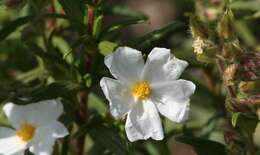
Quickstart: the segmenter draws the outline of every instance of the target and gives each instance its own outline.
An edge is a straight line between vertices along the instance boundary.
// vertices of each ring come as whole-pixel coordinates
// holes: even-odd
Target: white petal
[[[17,152],[9,155],[24,155],[25,153],[24,149],[23,151]]]
[[[165,116],[171,120],[177,122],[181,122],[187,119],[189,110],[189,100],[190,96],[194,93],[195,89],[195,85],[192,82],[184,80],[176,80],[178,81],[166,82],[160,84],[152,85],[152,91],[153,89],[152,96],[152,101],[154,102],[161,114]]]
[[[52,121],[55,120],[62,114],[63,110],[63,105],[57,100],[46,100],[41,102],[25,105],[16,105],[12,103],[7,103],[3,108],[4,111],[6,115],[11,123],[15,128],[20,128],[21,124],[27,122],[27,123],[31,123],[36,126],[39,126],[47,124]]]
[[[151,138],[157,140],[162,140],[164,135],[163,136],[163,132],[161,124],[160,117],[154,104],[150,101],[146,101],[146,102],[137,104],[128,115],[125,126],[126,132],[128,139],[132,142],[138,140]]]
[[[49,125],[52,130],[53,130],[53,134],[52,134],[54,138],[61,138],[67,136],[69,133],[66,127],[61,123],[57,121],[54,122]]]
[[[42,138],[42,140],[37,142],[38,143],[33,143],[33,145],[29,148],[30,152],[34,153],[34,155],[51,155],[53,151],[53,147],[55,143],[55,139],[51,137],[47,136],[47,137]]]
[[[9,155],[24,155],[24,151],[25,152],[23,149],[22,151],[11,154]]]
[[[0,130],[0,154],[8,155],[12,155],[18,153],[16,154],[21,154],[26,148],[26,143],[20,140],[20,138],[16,136],[16,134],[14,130],[7,128],[1,127]]]
[[[53,147],[55,143],[55,139],[64,137],[69,134],[68,133],[68,132],[64,125],[57,121],[53,121],[55,122],[52,122],[48,125],[41,127],[38,129],[37,129],[35,137],[32,142],[31,144],[30,151],[34,153],[36,155],[51,155],[53,151]]]
[[[129,83],[135,82],[138,80],[139,80],[140,75],[144,66],[144,62],[143,60],[142,53],[141,52],[131,48],[127,47],[120,47],[113,53],[105,57],[105,65],[107,66],[114,77],[124,82]]]
[[[178,59],[172,55],[169,49],[161,48],[154,48],[148,56],[144,69],[142,73],[142,79],[145,80],[150,81],[150,83],[155,83],[163,81],[170,81],[178,79],[183,71],[187,66],[188,64],[186,61]]]
[[[122,84],[117,80],[116,80],[109,78],[104,77],[104,78],[101,79],[100,84],[101,87],[106,97],[109,101],[111,114],[115,117],[118,118],[122,117],[133,107],[134,103],[134,101],[129,88],[128,87],[128,86]]]

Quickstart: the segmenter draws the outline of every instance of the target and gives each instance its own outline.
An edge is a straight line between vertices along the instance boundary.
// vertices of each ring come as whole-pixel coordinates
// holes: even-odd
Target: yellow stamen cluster
[[[16,131],[16,135],[23,141],[27,142],[31,140],[34,136],[35,132],[35,127],[32,125],[28,123],[25,123],[21,125],[20,129]]]
[[[151,88],[148,82],[144,81],[139,81],[141,82],[138,82],[135,84],[134,85],[132,88],[132,95],[135,97],[139,100],[144,100],[148,98],[150,96],[151,92]]]
[[[203,48],[205,47],[205,43],[204,40],[203,40],[199,37],[197,37],[194,41],[192,46],[194,49],[194,53],[197,54],[202,54],[203,52]]]

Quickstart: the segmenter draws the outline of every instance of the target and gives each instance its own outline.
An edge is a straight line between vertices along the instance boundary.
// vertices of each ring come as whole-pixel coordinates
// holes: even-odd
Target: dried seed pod
[[[223,45],[222,49],[221,54],[224,58],[229,59],[232,61],[238,56],[242,54],[243,52],[243,50],[241,48],[239,44],[239,41],[235,39],[235,40],[225,42]]]
[[[200,38],[203,40],[208,39],[208,30],[201,20],[196,16],[191,16],[190,19],[190,27],[193,38],[195,39],[199,37]]]
[[[249,105],[251,104],[247,104],[241,103],[238,99],[232,98],[227,98],[226,101],[225,106],[228,111],[233,112],[250,112],[250,110]]]
[[[245,53],[238,58],[238,69],[239,67],[237,74],[236,73],[236,78],[239,80],[248,81],[252,81],[259,80],[260,78],[260,55],[259,53],[255,53],[251,52],[253,53]]]
[[[222,38],[226,40],[231,40],[235,38],[236,38],[235,35],[234,28],[233,24],[234,18],[232,11],[229,9],[227,10],[226,10],[223,16],[219,22],[218,24],[217,31],[218,29],[218,33],[220,37],[221,38]]]
[[[237,65],[235,64],[231,64],[229,65],[228,65],[223,74],[223,78],[226,84],[228,85],[232,85],[232,81],[234,80],[236,71],[237,69]]]
[[[250,105],[257,105],[255,104],[259,105],[260,103],[260,94],[256,95],[253,95],[248,97],[244,99],[240,99],[239,101],[241,104]]]

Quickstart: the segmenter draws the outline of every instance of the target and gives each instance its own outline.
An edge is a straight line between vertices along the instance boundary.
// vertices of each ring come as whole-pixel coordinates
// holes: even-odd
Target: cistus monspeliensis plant
[[[260,155],[260,126],[259,122],[260,112],[260,57],[259,0],[130,0],[126,1],[104,0],[0,0],[0,155],[165,155]]]

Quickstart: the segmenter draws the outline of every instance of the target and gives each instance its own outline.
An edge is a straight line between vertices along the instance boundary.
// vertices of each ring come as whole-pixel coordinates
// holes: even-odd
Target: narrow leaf
[[[111,53],[115,50],[116,47],[118,47],[118,44],[113,42],[107,41],[103,41],[98,44],[98,48],[101,54],[105,56]]]
[[[226,153],[225,146],[223,144],[209,140],[205,139],[192,137],[188,136],[180,136],[175,138],[177,141],[191,145],[194,149],[198,155],[226,155]]]
[[[135,40],[130,41],[129,45],[130,47],[134,47],[138,49],[144,49],[150,47],[153,43],[154,42],[159,40],[165,36],[169,34],[174,32],[175,31],[179,28],[185,25],[181,24],[183,23],[178,22],[174,22],[164,27],[151,32],[147,34],[142,37],[134,39]]]
[[[106,15],[107,14],[118,16],[123,16],[131,18],[147,18],[147,16],[141,12],[134,10],[130,9],[129,7],[117,5],[116,6],[106,5],[104,10]]]
[[[90,132],[89,130],[90,135],[96,143],[97,143],[108,149],[118,155],[127,155],[128,153],[127,148],[122,139],[118,133],[118,131],[113,127],[109,127],[101,125],[99,125],[90,129]]]
[[[25,16],[27,17],[22,17],[15,20],[8,24],[2,29],[0,31],[0,41],[4,40],[7,37],[19,27],[25,24],[31,20],[32,18],[32,16]]]
[[[71,20],[72,21],[76,21],[78,22],[76,23],[73,22],[72,23],[72,24],[77,26],[77,27],[81,29],[82,27],[82,25],[76,24],[79,23],[83,23],[84,19],[85,8],[86,8],[83,0],[59,0],[59,2],[64,10],[66,14]]]

